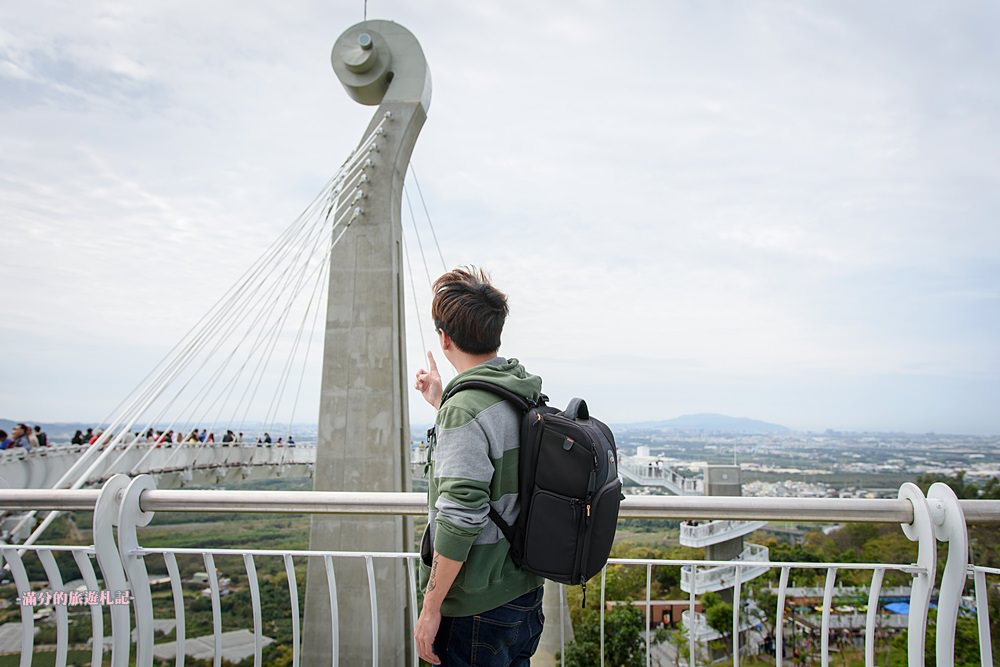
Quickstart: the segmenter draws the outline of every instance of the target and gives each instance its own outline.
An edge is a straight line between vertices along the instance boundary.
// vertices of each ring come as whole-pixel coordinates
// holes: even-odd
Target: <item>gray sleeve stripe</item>
[[[466,520],[460,522],[453,520],[452,511],[471,512],[468,508],[452,503],[446,499],[439,497],[434,508],[429,513],[429,525],[431,532],[431,540],[434,536],[436,518],[439,513],[443,514],[450,523],[466,528],[478,527],[479,524],[471,524]],[[482,526],[481,531],[473,543],[477,545],[484,545],[495,544],[504,538],[499,528],[488,516],[488,508],[482,512]],[[491,503],[495,507],[503,520],[509,524],[513,524],[517,517],[519,508],[518,494],[508,494]]]
[[[470,530],[478,530],[483,528],[486,523],[490,523],[488,516],[488,505],[480,508],[469,508],[453,502],[440,495],[435,504],[438,513],[447,523],[460,528]]]
[[[474,420],[458,428],[442,430],[438,435],[433,454],[434,460],[434,477],[439,478],[445,477],[466,479],[488,483],[494,475],[494,468],[489,455],[490,447],[488,437],[478,422]]]
[[[500,401],[483,410],[472,420],[457,428],[443,429],[438,433],[434,454],[435,460],[434,475],[438,478],[446,477],[463,478],[489,483],[495,473],[491,460],[500,460],[506,452],[518,448],[520,443],[520,414],[510,405],[504,401]]]
[[[519,507],[518,502],[519,498],[517,494],[508,494],[491,503],[500,515],[503,520],[511,526],[516,519]],[[487,523],[484,527],[473,544],[494,544],[504,539],[501,531],[494,521],[487,516]]]
[[[501,459],[504,453],[518,447],[520,443],[520,428],[521,420],[520,413],[506,401],[501,400],[478,413],[475,419],[480,425],[489,442],[491,459]]]

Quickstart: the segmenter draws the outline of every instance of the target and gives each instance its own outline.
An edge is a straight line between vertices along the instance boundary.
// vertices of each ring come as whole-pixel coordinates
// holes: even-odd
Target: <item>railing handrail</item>
[[[723,516],[731,520],[777,520],[912,523],[914,510],[906,499],[778,498],[756,497],[659,496],[629,495],[622,501],[620,516],[628,518],[711,519]],[[421,515],[426,513],[426,497],[425,493],[370,492],[262,491],[212,490],[154,490],[143,491],[140,504],[143,511],[281,513],[381,514]],[[33,489],[0,489],[0,510],[92,510],[100,494],[99,490]],[[959,500],[967,522],[1000,522],[1000,500]]]
[[[969,575],[974,579],[982,664],[992,664],[986,576],[1000,570],[969,563],[967,519],[1000,521],[1000,502],[984,500],[959,501],[949,487],[936,482],[925,496],[914,483],[900,486],[898,500],[875,499],[631,496],[623,502],[623,517],[761,519],[792,518],[797,521],[898,521],[906,538],[918,545],[913,564],[858,563],[770,562],[765,548],[748,544],[745,555],[758,553],[761,560],[721,561],[611,558],[613,566],[639,566],[646,570],[646,627],[651,627],[652,567],[662,565],[681,565],[681,586],[689,595],[688,607],[693,610],[698,593],[732,588],[732,654],[737,665],[743,648],[759,649],[761,637],[740,635],[744,584],[770,569],[779,571],[778,596],[773,627],[775,659],[781,665],[784,650],[785,603],[791,571],[801,569],[826,570],[822,602],[810,621],[818,630],[823,664],[829,661],[832,628],[860,626],[859,615],[842,623],[833,613],[839,570],[872,570],[864,628],[865,663],[874,665],[878,606],[883,580],[889,570],[912,574],[909,596],[907,653],[910,664],[921,664],[929,654],[926,628],[937,576],[938,542],[948,547],[937,595],[937,632],[934,649],[938,665],[954,660],[956,625]],[[403,559],[390,567],[398,577],[403,567],[409,592],[411,623],[416,623],[417,553],[322,552],[306,550],[187,548],[150,548],[141,546],[138,528],[148,524],[156,510],[227,512],[337,513],[396,515],[424,513],[425,496],[421,493],[157,490],[153,476],[116,475],[107,481],[101,490],[0,490],[0,509],[49,508],[94,510],[94,544],[82,547],[4,545],[1,551],[20,595],[32,591],[21,555],[32,552],[42,564],[52,591],[61,592],[64,584],[54,552],[69,550],[90,590],[99,587],[90,556],[96,556],[106,591],[131,591],[133,614],[124,606],[111,607],[114,664],[128,663],[131,647],[130,616],[135,616],[137,664],[150,664],[154,643],[153,598],[144,556],[161,554],[170,578],[178,629],[183,628],[184,606],[178,556],[202,556],[210,585],[216,661],[222,654],[220,590],[214,556],[242,556],[250,587],[255,629],[255,662],[261,664],[261,609],[254,557],[281,557],[287,578],[294,656],[301,643],[295,558],[322,558],[331,602],[331,638],[338,647],[339,623],[334,556],[364,560],[370,602],[373,665],[378,663],[378,611],[374,559]],[[31,606],[21,606],[22,657],[33,652],[34,628]],[[66,609],[56,606],[57,658],[67,652],[69,636]],[[103,640],[101,604],[90,604],[94,632],[94,663],[100,663]],[[603,639],[606,569],[601,572],[601,635]],[[696,657],[695,631],[688,636],[688,655]],[[647,662],[651,655],[652,633],[645,633]],[[178,661],[183,658],[183,635],[177,634]]]

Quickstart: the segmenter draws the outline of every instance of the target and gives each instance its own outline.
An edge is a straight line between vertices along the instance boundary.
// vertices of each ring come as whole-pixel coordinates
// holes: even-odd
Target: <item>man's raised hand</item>
[[[440,407],[443,387],[441,377],[438,371],[437,365],[431,352],[427,352],[429,370],[419,369],[416,374],[416,378],[415,387],[429,404],[436,409]]]

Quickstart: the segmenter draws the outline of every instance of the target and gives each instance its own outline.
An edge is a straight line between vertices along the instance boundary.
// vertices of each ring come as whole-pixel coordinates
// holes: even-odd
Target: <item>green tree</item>
[[[709,626],[721,634],[724,638],[728,638],[732,634],[733,608],[731,604],[720,601],[709,607],[705,607],[705,618]]]
[[[768,637],[774,636],[774,628],[777,616],[777,596],[767,588],[758,588],[753,594],[753,598],[757,605],[764,615],[764,625]]]
[[[645,642],[642,635],[644,624],[644,615],[639,608],[631,604],[617,604],[605,616],[605,666],[610,667],[643,667],[645,663]],[[565,664],[570,667],[590,667],[600,664],[600,619],[598,613],[592,610],[588,610],[584,613],[582,621],[574,629],[575,639],[566,646],[565,655]]]
[[[646,572],[644,567],[632,565],[608,565],[606,575],[606,586],[605,599],[616,601],[645,597]],[[599,579],[595,588],[599,595]]]
[[[976,499],[980,497],[980,488],[974,484],[965,481],[966,470],[959,470],[953,477],[936,473],[926,473],[919,476],[916,483],[925,494],[933,483],[941,482],[947,484],[955,493],[958,498],[963,499]]]
[[[977,620],[973,617],[960,617],[957,621],[955,635],[954,667],[977,667],[981,666]],[[908,631],[904,630],[893,639],[888,658],[890,667],[907,667],[907,654]],[[927,634],[925,642],[925,657],[924,664],[928,667],[936,664],[936,613],[933,609],[928,620]]]
[[[675,645],[675,653],[674,667],[681,667],[682,664],[686,665],[689,664],[690,647],[689,636],[686,627],[681,623],[676,629],[667,635],[667,640]]]
[[[704,615],[707,625],[722,635],[720,642],[724,645],[727,656],[731,656],[732,650],[732,644],[731,640],[733,611],[732,605],[726,602],[716,592],[708,592],[703,594],[701,600]]]

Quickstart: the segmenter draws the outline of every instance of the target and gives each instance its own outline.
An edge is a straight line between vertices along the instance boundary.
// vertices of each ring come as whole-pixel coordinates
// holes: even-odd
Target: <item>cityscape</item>
[[[693,475],[699,474],[706,464],[738,464],[741,468],[744,495],[757,496],[863,497],[895,497],[899,485],[925,474],[951,476],[963,470],[968,480],[982,484],[1000,475],[1000,436],[980,436],[935,434],[822,432],[730,433],[669,429],[646,426],[621,425],[615,432],[620,450],[626,455],[634,455],[638,447],[648,447],[652,454]]]

